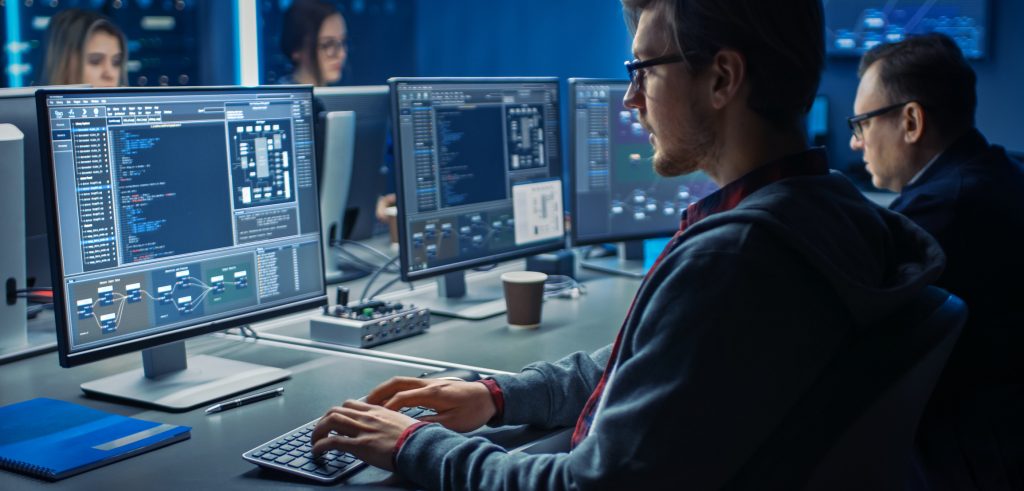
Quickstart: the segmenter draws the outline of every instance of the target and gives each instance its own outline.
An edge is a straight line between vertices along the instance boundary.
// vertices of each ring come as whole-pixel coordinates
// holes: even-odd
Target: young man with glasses
[[[634,32],[634,61],[626,64],[632,83],[625,100],[651,134],[656,172],[667,177],[703,170],[722,188],[684,211],[678,231],[640,287],[614,344],[591,355],[579,352],[557,362],[532,364],[518,374],[473,382],[395,378],[372,390],[365,403],[351,400],[327,412],[313,433],[314,452],[343,449],[376,466],[392,469],[427,489],[646,489],[792,488],[808,486],[815,465],[860,412],[848,412],[840,397],[868,405],[882,390],[866,383],[832,384],[833,360],[847,352],[863,332],[881,328],[902,329],[891,321],[938,276],[944,260],[935,241],[905,218],[871,204],[843,177],[829,171],[823,149],[808,149],[801,123],[815,96],[825,56],[821,0],[623,0]],[[574,427],[571,453],[541,455],[511,454],[485,440],[459,435],[486,424],[531,424],[546,427]],[[393,410],[418,404],[436,409],[438,414],[418,422]],[[864,356],[852,356],[854,374],[878,362],[873,343]],[[878,444],[909,448],[911,442],[880,435]],[[853,486],[878,487],[877,473],[867,473]],[[890,381],[901,374],[886,372],[881,378]]]
[[[876,47],[864,55],[859,68],[860,81],[854,106],[857,115],[850,118],[851,148],[862,152],[875,186],[901,193],[889,207],[915,221],[938,240],[947,256],[947,267],[936,284],[964,299],[970,312],[967,324],[921,423],[918,437],[924,465],[935,489],[1024,489],[1024,329],[1024,286],[1024,171],[1001,147],[990,145],[975,127],[976,76],[954,40],[937,33]]]

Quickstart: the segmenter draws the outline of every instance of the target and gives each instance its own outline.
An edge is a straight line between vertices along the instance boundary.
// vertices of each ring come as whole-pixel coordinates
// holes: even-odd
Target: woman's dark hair
[[[317,37],[324,20],[333,15],[340,14],[339,10],[331,3],[321,0],[295,0],[284,13],[283,26],[281,37],[281,48],[285,56],[294,63],[292,56],[297,52],[304,52],[311,63],[311,71],[316,80],[316,85],[322,85],[324,81],[321,68],[319,65]]]
[[[746,60],[747,76],[752,88],[747,104],[754,112],[771,122],[790,127],[800,127],[803,117],[812,105],[818,89],[824,64],[824,18],[821,0],[622,0],[627,20],[634,33],[642,10],[660,7],[675,38],[677,51],[684,56],[686,65],[693,73],[705,69],[719,50],[726,48],[737,50]]]
[[[119,40],[122,56],[119,85],[127,86],[127,44],[123,32],[107,18],[95,12],[72,8],[57,13],[50,21],[48,29],[46,58],[44,68],[45,83],[52,85],[80,84],[82,71],[85,45],[92,34],[99,31],[108,33]]]
[[[911,37],[897,43],[876,45],[862,57],[858,73],[860,77],[874,64],[879,63],[879,81],[891,103],[915,101],[922,105],[927,115],[932,117],[939,134],[952,138],[975,126],[975,112],[977,104],[976,85],[976,74],[964,57],[960,47],[948,36],[938,33]]]

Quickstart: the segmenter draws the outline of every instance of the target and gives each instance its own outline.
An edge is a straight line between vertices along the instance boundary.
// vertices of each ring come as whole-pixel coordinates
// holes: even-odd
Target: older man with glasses
[[[975,127],[976,77],[954,40],[936,33],[878,46],[866,53],[859,66],[860,82],[854,106],[855,116],[849,118],[852,149],[862,152],[875,186],[900,193],[890,208],[905,215],[930,232],[942,244],[948,264],[937,284],[966,300],[969,312],[968,323],[922,421],[917,438],[926,473],[930,476],[933,489],[1024,489],[1024,277],[1024,169],[1000,147],[990,145]]]

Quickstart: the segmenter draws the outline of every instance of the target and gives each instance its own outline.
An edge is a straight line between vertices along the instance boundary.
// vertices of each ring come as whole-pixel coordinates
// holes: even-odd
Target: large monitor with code
[[[504,312],[499,283],[465,289],[464,269],[558,249],[564,247],[564,223],[561,152],[559,134],[559,90],[557,78],[413,79],[390,80],[395,138],[401,274],[407,280],[443,275],[440,300],[426,304],[435,312],[475,318]],[[480,304],[494,306],[489,311]]]
[[[607,272],[636,276],[643,276],[643,239],[671,236],[679,227],[681,213],[690,204],[717,190],[715,183],[702,172],[671,178],[659,177],[652,168],[653,149],[649,139],[650,134],[643,126],[636,111],[624,107],[623,99],[629,87],[629,80],[573,79],[569,81],[571,110],[570,119],[570,142],[572,197],[572,237],[574,245],[586,245],[603,243],[620,243],[617,257],[583,260],[582,266]]]
[[[182,339],[325,303],[316,171],[314,162],[312,95],[309,87],[263,87],[257,88],[44,90],[36,94],[49,211],[55,311],[61,365],[71,366],[142,348],[146,373],[127,374],[83,384],[84,391],[181,409],[287,377],[283,370],[209,357],[185,358]]]

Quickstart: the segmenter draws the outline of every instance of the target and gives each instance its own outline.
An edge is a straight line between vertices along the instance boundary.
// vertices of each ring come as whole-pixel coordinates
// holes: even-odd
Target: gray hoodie
[[[730,484],[754,456],[779,451],[771,438],[840,351],[866,330],[886,323],[939,276],[945,260],[936,240],[907,219],[868,202],[842,175],[834,174],[783,179],[755,191],[732,210],[714,214],[688,227],[677,247],[658,265],[638,292],[633,312],[623,324],[622,344],[589,435],[571,453],[551,455],[510,454],[481,438],[469,438],[434,424],[419,428],[404,444],[396,459],[398,473],[429,489],[640,489],[663,488],[718,489]],[[573,426],[607,365],[609,347],[592,354],[576,353],[557,362],[532,364],[515,376],[495,376],[505,398],[503,423],[558,427]],[[824,413],[818,423],[827,426],[830,415]]]

